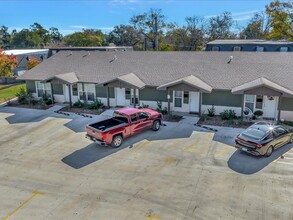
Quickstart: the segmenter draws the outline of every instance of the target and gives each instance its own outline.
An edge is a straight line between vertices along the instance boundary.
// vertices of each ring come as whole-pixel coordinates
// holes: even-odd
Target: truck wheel
[[[157,120],[153,122],[152,129],[154,131],[158,131],[160,128],[160,122],[161,121]]]
[[[114,137],[112,141],[111,145],[113,148],[117,148],[120,147],[123,141],[123,137],[120,135],[118,135]]]
[[[265,156],[268,157],[270,157],[273,151],[273,147],[271,146],[270,145],[266,152]]]

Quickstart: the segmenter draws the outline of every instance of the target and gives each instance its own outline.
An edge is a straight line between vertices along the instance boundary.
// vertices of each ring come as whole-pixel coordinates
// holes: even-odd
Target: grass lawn
[[[25,89],[25,84],[17,84],[19,85],[12,86],[8,88],[0,90],[0,103],[2,103],[6,101],[5,99],[11,99],[16,97],[15,95],[20,89],[20,88],[24,87]]]

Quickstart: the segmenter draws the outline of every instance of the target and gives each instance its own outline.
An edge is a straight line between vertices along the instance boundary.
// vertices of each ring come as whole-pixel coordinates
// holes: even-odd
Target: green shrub
[[[149,105],[142,103],[142,108],[149,108]]]
[[[93,103],[89,104],[88,107],[90,109],[98,109],[96,110],[103,108],[104,104],[102,103],[100,99],[96,99]]]
[[[202,113],[199,120],[202,122],[205,122],[207,119],[208,115],[203,113]]]
[[[281,123],[292,127],[293,127],[293,122],[291,121],[286,121],[286,120]]]
[[[168,110],[167,107],[163,108],[162,107],[162,102],[161,101],[157,101],[157,109],[156,110],[162,114],[164,115],[168,114]]]
[[[18,103],[23,104],[31,104],[31,103],[33,99],[33,97],[31,93],[27,91],[26,90],[25,88],[21,88],[19,92],[16,93],[16,98],[17,96]]]
[[[74,107],[79,108],[83,108],[84,105],[82,101],[80,100],[76,101],[73,105]]]
[[[236,114],[234,110],[228,109],[230,110],[224,110],[224,112],[220,113],[221,118],[224,120],[230,120],[236,118]]]
[[[254,116],[259,117],[263,115],[263,111],[259,110],[258,110],[254,112]]]
[[[212,107],[209,109],[207,109],[208,113],[207,115],[210,117],[211,117],[215,116],[215,112],[216,112],[215,108],[212,104]]]
[[[52,99],[49,98],[47,94],[43,94],[41,99],[40,100],[40,104],[43,105],[49,105],[53,104]]]

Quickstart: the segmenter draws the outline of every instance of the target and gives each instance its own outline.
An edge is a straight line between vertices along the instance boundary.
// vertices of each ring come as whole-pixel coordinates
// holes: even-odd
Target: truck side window
[[[149,118],[148,117],[148,115],[147,114],[143,112],[139,112],[138,115],[140,120],[145,119]]]
[[[133,122],[137,121],[137,117],[136,114],[132,114],[131,116],[130,114],[130,118],[132,122]]]

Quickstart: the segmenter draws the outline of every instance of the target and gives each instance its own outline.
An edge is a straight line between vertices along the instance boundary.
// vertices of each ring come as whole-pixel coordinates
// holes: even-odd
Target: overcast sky
[[[227,0],[229,1],[195,0],[184,1],[176,0],[90,0],[61,0],[57,1],[53,0],[0,0],[1,11],[0,16],[0,25],[8,26],[10,31],[13,29],[20,30],[36,22],[38,22],[46,28],[53,27],[57,27],[60,31],[64,35],[87,28],[101,29],[104,32],[108,32],[116,25],[129,23],[129,19],[134,15],[148,11],[151,8],[160,8],[167,17],[168,21],[183,24],[186,16],[192,16],[196,15],[208,18],[212,16],[217,15],[225,11],[231,12],[235,20],[241,25],[245,24],[251,17],[256,12],[264,10],[265,5],[269,5],[270,1],[264,0]]]

